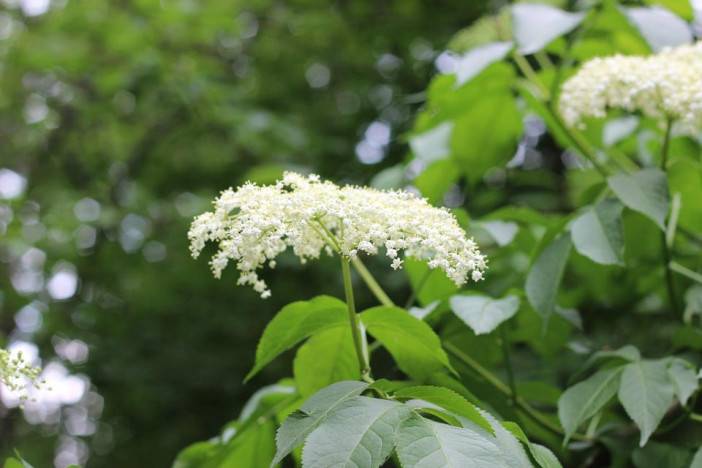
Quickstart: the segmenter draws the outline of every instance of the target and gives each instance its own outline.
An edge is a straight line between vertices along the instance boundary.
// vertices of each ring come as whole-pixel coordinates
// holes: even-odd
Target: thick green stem
[[[358,360],[361,373],[361,377],[364,381],[372,383],[370,368],[365,340],[362,334],[360,325],[356,311],[352,285],[351,280],[351,273],[348,259],[341,255],[341,263],[345,294],[350,324],[354,345]]]
[[[545,416],[533,407],[524,399],[513,394],[512,390],[488,370],[480,364],[451,343],[444,343],[444,347],[455,359],[464,364],[485,380],[497,390],[506,396],[514,398],[514,402],[517,408],[521,409],[530,418],[544,427],[559,435],[565,436],[564,431]],[[587,436],[575,433],[572,438],[576,440],[590,440]]]
[[[395,306],[393,302],[378,283],[359,258],[356,257],[351,259],[351,261],[360,276],[371,291],[381,304],[385,306]]]
[[[675,286],[675,282],[672,270],[670,266],[672,259],[671,252],[667,240],[666,232],[664,231],[661,235],[662,253],[667,291],[672,311],[676,316],[680,316],[680,308],[678,304]],[[666,172],[673,121],[670,117],[666,123],[666,127],[663,141],[661,149],[661,169]]]

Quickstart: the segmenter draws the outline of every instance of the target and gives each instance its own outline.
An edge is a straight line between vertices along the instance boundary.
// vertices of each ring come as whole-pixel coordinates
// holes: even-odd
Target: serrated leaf
[[[524,432],[519,425],[509,422],[503,422],[503,426],[513,434],[525,445],[526,445],[533,458],[541,468],[563,468],[557,457],[547,447],[530,442]]]
[[[303,468],[326,468],[334,466],[344,467],[351,466],[367,468],[378,468],[390,455],[394,447],[396,431],[399,425],[411,412],[410,408],[397,402],[358,396],[344,402],[316,429],[310,434],[304,445],[302,459]]]
[[[510,431],[485,410],[481,412],[489,422],[495,435],[495,441],[505,465],[510,468],[532,468],[532,465],[520,442],[511,431]]]
[[[403,468],[493,468],[506,466],[500,462],[500,453],[494,442],[484,435],[466,428],[460,428],[428,420],[413,414],[402,423],[397,434],[397,445],[396,450]]]
[[[628,415],[637,425],[641,431],[640,446],[644,446],[650,436],[659,424],[665,414],[674,401],[674,388],[668,377],[665,359],[656,361],[639,361],[626,365],[622,373],[618,394],[619,399]]]
[[[567,441],[572,436],[583,422],[593,416],[605,406],[617,392],[620,377],[622,372],[622,368],[616,368],[597,372],[587,379],[567,389],[561,396],[558,402],[558,417],[565,431]]]
[[[434,386],[416,386],[399,389],[394,396],[401,399],[410,398],[423,400],[435,404],[448,411],[469,420],[473,423],[489,432],[492,432],[491,425],[474,405],[457,393],[447,388]]]
[[[540,50],[558,37],[569,32],[579,25],[584,18],[584,13],[570,13],[548,5],[540,4],[520,3],[512,6],[513,34],[518,46],[518,51],[522,54],[528,55]]]
[[[681,405],[685,405],[690,397],[698,388],[698,378],[696,370],[685,360],[677,358],[671,358],[668,365],[667,371],[674,388],[675,395]]]
[[[266,327],[257,347],[255,365],[246,377],[246,381],[250,379],[264,367],[279,355],[315,333],[337,326],[345,325],[347,320],[345,303],[335,298],[327,296],[320,296],[308,301],[301,301],[292,303],[284,307],[271,321]]]
[[[598,263],[623,265],[622,259],[624,244],[621,216],[623,205],[615,200],[610,199],[602,201],[588,209],[571,224],[571,233],[573,244],[579,253]]]
[[[665,231],[665,220],[668,212],[669,200],[667,179],[665,173],[658,169],[650,168],[631,174],[619,174],[609,177],[608,185],[623,204],[629,208],[646,216],[655,222],[661,229]]]
[[[458,59],[455,70],[456,78],[456,87],[460,86],[467,82],[477,75],[491,64],[501,60],[506,56],[513,47],[513,42],[494,42],[473,48]]]
[[[476,335],[485,334],[489,333],[495,330],[500,324],[514,316],[518,311],[520,302],[518,297],[513,295],[509,295],[501,299],[494,299],[488,296],[478,295],[472,295],[468,296],[460,295],[451,296],[449,303],[452,311],[467,325],[474,331]]]
[[[306,397],[323,388],[335,382],[360,379],[360,374],[358,362],[355,352],[350,327],[340,326],[319,333],[310,338],[297,352],[293,365],[293,370],[297,389],[302,396]]]
[[[271,465],[276,465],[296,447],[301,444],[310,433],[314,430],[337,408],[347,400],[358,396],[368,387],[368,383],[356,381],[342,381],[331,385],[319,391],[313,395],[301,406],[300,410],[289,415],[277,431],[276,438],[277,451]]]
[[[409,376],[420,381],[425,380],[434,373],[451,368],[448,358],[441,346],[440,339],[426,323],[414,317],[404,310],[396,307],[375,307],[362,312],[360,317],[368,332],[379,341],[388,350],[395,360],[399,368]]]
[[[692,43],[693,37],[689,24],[668,10],[659,6],[651,7],[638,7],[624,8],[625,14],[629,20],[638,30],[654,52],[657,52],[666,47],[670,47]]]
[[[551,316],[556,305],[557,292],[563,276],[572,245],[570,235],[564,234],[551,242],[540,254],[536,259],[527,276],[525,290],[528,301],[537,312],[546,320]]]

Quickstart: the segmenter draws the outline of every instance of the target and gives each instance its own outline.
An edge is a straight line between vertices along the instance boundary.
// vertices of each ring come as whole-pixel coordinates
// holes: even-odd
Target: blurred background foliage
[[[220,282],[211,278],[205,259],[190,259],[185,235],[192,215],[204,210],[219,191],[248,179],[270,183],[286,168],[317,172],[336,181],[366,183],[379,167],[400,161],[408,150],[401,137],[410,126],[437,57],[454,32],[475,20],[486,8],[485,2],[401,0],[388,2],[303,0],[297,1],[90,0],[3,0],[0,4],[0,320],[0,341],[40,357],[55,379],[53,392],[25,412],[0,408],[0,459],[16,448],[36,466],[64,465],[90,457],[90,466],[167,466],[185,444],[209,437],[234,416],[257,387],[289,372],[289,362],[279,362],[244,387],[241,380],[250,366],[260,330],[278,308],[292,300],[342,292],[335,262],[304,269],[290,260],[268,276],[276,295],[263,303],[250,289],[234,287],[236,276],[230,270]],[[396,288],[406,288],[399,273]],[[5,406],[18,404],[7,396]]]
[[[436,204],[451,207],[490,257],[490,272],[477,289],[496,298],[511,293],[521,298],[520,310],[507,324],[520,395],[549,413],[589,353],[633,343],[649,359],[676,352],[698,365],[702,338],[695,316],[702,315],[702,289],[678,277],[678,298],[689,320],[672,320],[664,285],[658,228],[642,214],[627,209],[622,216],[625,247],[621,265],[603,265],[572,249],[548,325],[521,292],[529,269],[546,246],[603,193],[604,182],[555,121],[543,99],[585,59],[611,53],[648,53],[654,48],[645,30],[635,27],[617,2],[541,2],[569,8],[595,5],[575,39],[567,27],[524,54],[535,75],[524,78],[524,64],[506,51],[476,65],[465,53],[477,46],[511,39],[512,20],[502,2],[418,1],[211,1],[0,0],[0,319],[3,344],[40,356],[56,387],[20,413],[12,395],[1,394],[0,457],[17,448],[37,467],[88,461],[89,466],[168,466],[181,448],[214,435],[233,418],[256,389],[291,374],[291,359],[276,361],[247,385],[242,384],[263,326],[283,304],[325,293],[341,297],[341,278],[333,258],[303,269],[293,258],[282,257],[276,270],[264,273],[275,295],[263,302],[250,289],[235,287],[236,273],[230,268],[219,282],[211,278],[205,259],[190,259],[185,236],[189,222],[221,190],[247,180],[270,183],[285,169],[316,172],[329,179],[391,188],[410,186]],[[370,259],[369,265],[398,304],[414,295],[445,342],[506,378],[501,335],[476,335],[447,310],[456,288],[438,273],[427,274],[423,265],[408,260],[406,272],[394,272]],[[688,234],[675,238],[675,260],[691,270],[700,271],[702,172],[699,137],[673,137],[668,177],[670,192],[680,194],[679,227]],[[607,121],[589,122],[583,136],[603,165],[645,167],[657,164],[661,128],[648,119],[613,114]],[[606,414],[603,424],[623,427],[626,434],[562,456],[567,466],[629,466],[636,434],[621,411]],[[506,419],[519,420],[531,436],[558,451],[560,438],[529,421],[471,370],[459,368],[464,385]],[[686,458],[700,442],[699,426],[682,425],[635,454],[643,468],[654,452]],[[687,0],[649,0],[624,5],[669,8],[687,22],[684,27],[699,34],[698,14]],[[357,290],[360,309],[375,303],[360,283]],[[380,363],[378,375],[400,377]]]

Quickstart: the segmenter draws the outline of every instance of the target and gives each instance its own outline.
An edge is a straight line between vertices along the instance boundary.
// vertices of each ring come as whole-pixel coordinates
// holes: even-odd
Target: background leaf
[[[568,259],[572,243],[569,234],[562,234],[548,245],[538,256],[528,273],[525,286],[525,291],[530,304],[546,320],[551,316],[556,305],[556,297]]]
[[[665,220],[669,207],[669,201],[666,175],[658,169],[644,169],[634,174],[619,174],[612,176],[608,179],[609,186],[621,201],[625,205],[631,209],[639,212],[655,222],[661,229],[665,230]]]
[[[583,255],[598,263],[623,265],[622,257],[624,246],[621,217],[623,207],[617,200],[604,200],[586,211],[576,219],[571,226],[571,237],[576,250]]]
[[[455,295],[450,298],[450,302],[451,310],[467,325],[474,331],[476,335],[490,333],[496,329],[499,325],[514,316],[517,312],[519,308],[519,298],[513,295],[509,295],[501,299],[494,299],[488,296],[476,295]]]
[[[542,4],[519,3],[512,7],[513,32],[520,54],[531,54],[542,49],[556,38],[573,30],[584,18],[584,13],[570,13],[548,5]]]
[[[629,19],[636,27],[654,51],[657,52],[666,47],[676,46],[691,43],[693,39],[692,33],[689,24],[668,10],[659,6],[651,7],[637,7],[625,8],[626,15]]]

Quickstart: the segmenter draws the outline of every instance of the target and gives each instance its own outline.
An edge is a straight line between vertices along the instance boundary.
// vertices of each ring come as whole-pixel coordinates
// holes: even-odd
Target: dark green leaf
[[[587,209],[584,213],[575,220],[571,226],[571,237],[576,250],[583,255],[598,263],[623,265],[622,257],[624,246],[621,218],[621,214],[623,207],[617,200],[603,200],[596,205]]]
[[[388,350],[395,360],[399,368],[409,376],[420,381],[425,380],[433,374],[451,368],[446,354],[441,347],[440,339],[426,323],[414,317],[404,310],[396,307],[376,307],[364,311],[361,315],[361,320],[370,334],[378,340]]]
[[[555,308],[558,289],[565,270],[571,247],[570,235],[564,234],[550,243],[540,254],[536,259],[528,274],[525,287],[525,291],[529,302],[536,311],[546,320],[550,317]]]
[[[624,205],[646,216],[655,222],[661,229],[665,231],[665,221],[669,207],[668,189],[666,175],[658,169],[651,168],[642,170],[634,174],[619,174],[609,177],[608,182],[609,186]]]
[[[304,339],[316,333],[339,325],[346,324],[347,319],[345,303],[337,299],[326,296],[320,296],[308,301],[301,301],[292,303],[283,308],[266,327],[257,348],[255,364],[247,376],[246,380],[251,378],[276,357],[283,352],[291,348]]]

